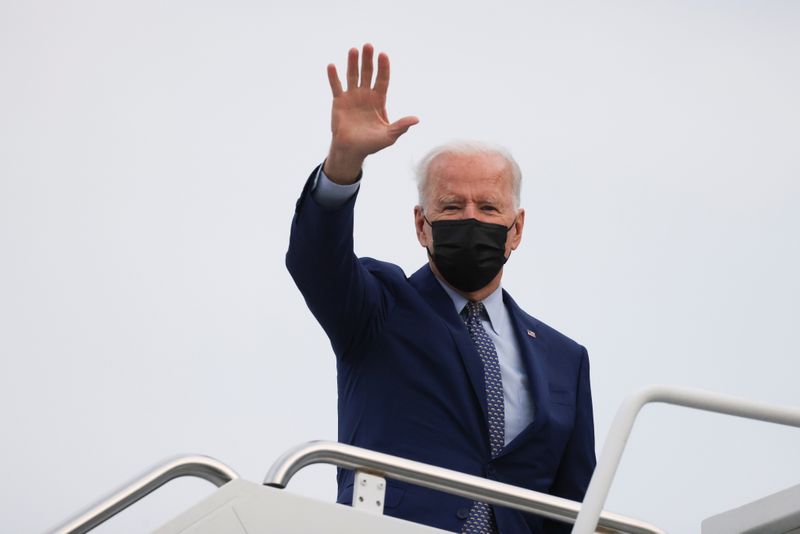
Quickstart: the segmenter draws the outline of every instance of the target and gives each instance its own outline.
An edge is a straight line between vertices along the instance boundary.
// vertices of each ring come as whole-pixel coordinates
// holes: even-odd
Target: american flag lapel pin
[[[537,337],[535,332],[532,330],[528,329],[527,331],[527,335],[533,338],[535,338]]]

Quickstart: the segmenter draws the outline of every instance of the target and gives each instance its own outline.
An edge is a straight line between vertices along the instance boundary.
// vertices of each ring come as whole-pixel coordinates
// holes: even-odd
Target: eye
[[[495,206],[489,205],[485,205],[481,207],[481,210],[487,212],[497,212],[498,210]]]

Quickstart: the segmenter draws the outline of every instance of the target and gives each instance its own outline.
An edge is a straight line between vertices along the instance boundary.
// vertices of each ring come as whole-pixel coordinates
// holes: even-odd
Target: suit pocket
[[[556,404],[571,406],[575,406],[575,392],[567,390],[559,389],[555,389],[551,388],[550,393],[551,401]]]

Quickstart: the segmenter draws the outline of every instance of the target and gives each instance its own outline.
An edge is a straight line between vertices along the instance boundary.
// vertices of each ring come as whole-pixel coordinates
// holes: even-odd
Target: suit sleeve
[[[578,376],[578,384],[576,396],[576,413],[574,427],[555,477],[550,493],[557,496],[577,501],[582,502],[596,464],[594,435],[593,412],[590,383],[588,354],[585,348],[581,347],[582,351]],[[546,533],[567,533],[571,531],[571,525],[559,522],[547,522]]]
[[[376,335],[382,325],[392,298],[381,283],[360,262],[353,252],[353,213],[356,194],[340,207],[332,209],[319,205],[312,196],[311,191],[318,170],[314,169],[297,203],[291,229],[289,246],[286,256],[286,265],[310,310],[327,334],[337,357],[342,358],[355,354],[366,343]]]

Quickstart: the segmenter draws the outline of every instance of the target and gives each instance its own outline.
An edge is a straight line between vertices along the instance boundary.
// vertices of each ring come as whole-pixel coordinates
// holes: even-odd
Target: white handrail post
[[[201,478],[219,487],[232,480],[239,478],[237,473],[225,464],[207,456],[191,455],[173,458],[157,466],[134,480],[51,531],[50,534],[82,534],[91,530],[151,493],[173,479],[186,476]]]
[[[667,386],[651,386],[632,395],[623,404],[618,411],[613,422],[572,531],[573,534],[591,534],[595,532],[602,509],[605,504],[609,490],[637,416],[643,406],[648,403],[659,402],[701,410],[790,426],[800,427],[800,409],[757,402],[700,390]]]

